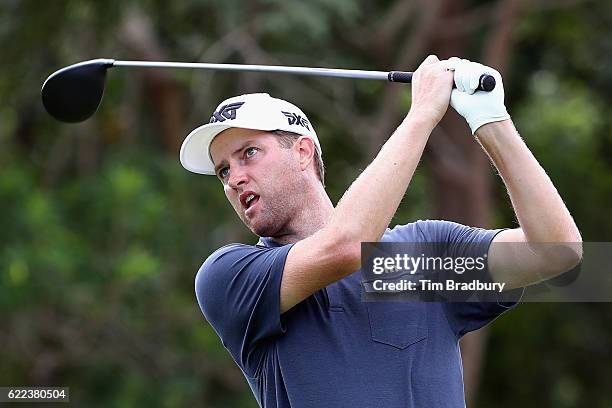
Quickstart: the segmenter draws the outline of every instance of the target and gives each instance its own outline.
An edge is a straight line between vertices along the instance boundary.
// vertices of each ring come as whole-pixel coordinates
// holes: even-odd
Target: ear
[[[299,160],[300,168],[302,171],[308,168],[314,160],[314,156],[316,153],[316,149],[313,140],[305,136],[300,136],[294,144],[294,148],[299,156]]]

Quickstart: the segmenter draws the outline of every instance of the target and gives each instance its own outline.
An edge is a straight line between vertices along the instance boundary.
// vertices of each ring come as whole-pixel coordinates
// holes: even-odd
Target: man
[[[487,324],[515,303],[385,302],[361,302],[361,242],[389,241],[446,243],[460,249],[470,245],[488,250],[488,278],[506,284],[506,290],[520,288],[568,270],[581,260],[580,233],[551,181],[516,132],[505,107],[501,75],[490,68],[458,58],[441,61],[430,55],[413,74],[411,110],[377,155],[334,207],[324,189],[321,148],[311,123],[299,108],[264,94],[241,95],[221,103],[210,122],[189,134],[181,150],[181,162],[189,171],[218,175],[227,197],[244,224],[261,239],[257,245],[232,244],[219,249],[206,260],[196,276],[196,295],[202,311],[244,374],[260,406],[267,407],[464,407],[461,359],[458,346],[460,336]],[[407,189],[430,134],[448,108],[449,102],[465,119],[498,170],[509,192],[520,228],[490,231],[444,221],[421,221],[386,229]],[[492,73],[498,82],[494,92],[474,92],[481,74]],[[516,246],[489,246],[493,242],[524,242],[531,249],[520,253]],[[545,252],[532,243],[557,242]]]

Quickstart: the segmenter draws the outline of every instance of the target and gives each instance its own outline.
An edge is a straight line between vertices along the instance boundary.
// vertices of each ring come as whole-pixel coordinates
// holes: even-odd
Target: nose
[[[248,183],[248,177],[245,170],[240,166],[232,166],[228,180],[228,184],[231,188],[236,189],[241,186]]]

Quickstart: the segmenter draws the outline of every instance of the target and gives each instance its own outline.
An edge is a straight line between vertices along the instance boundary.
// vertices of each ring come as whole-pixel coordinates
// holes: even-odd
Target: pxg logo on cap
[[[308,120],[295,113],[291,112],[282,111],[282,112],[288,119],[288,124],[291,125],[298,124],[296,125],[302,126],[309,130],[310,130],[309,124]]]
[[[236,112],[245,102],[235,102],[222,106],[219,110],[214,112],[211,117],[209,123],[223,122],[226,120],[232,120],[236,119]]]

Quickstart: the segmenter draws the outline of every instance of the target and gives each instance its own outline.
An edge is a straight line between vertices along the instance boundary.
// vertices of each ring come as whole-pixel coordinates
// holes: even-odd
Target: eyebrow
[[[230,157],[235,155],[239,153],[250,144],[254,143],[254,140],[248,139],[250,140],[245,141],[242,145],[231,154]],[[227,160],[223,159],[219,164],[215,166],[214,171],[215,169],[215,174],[218,174],[218,172],[223,166],[227,165]]]

